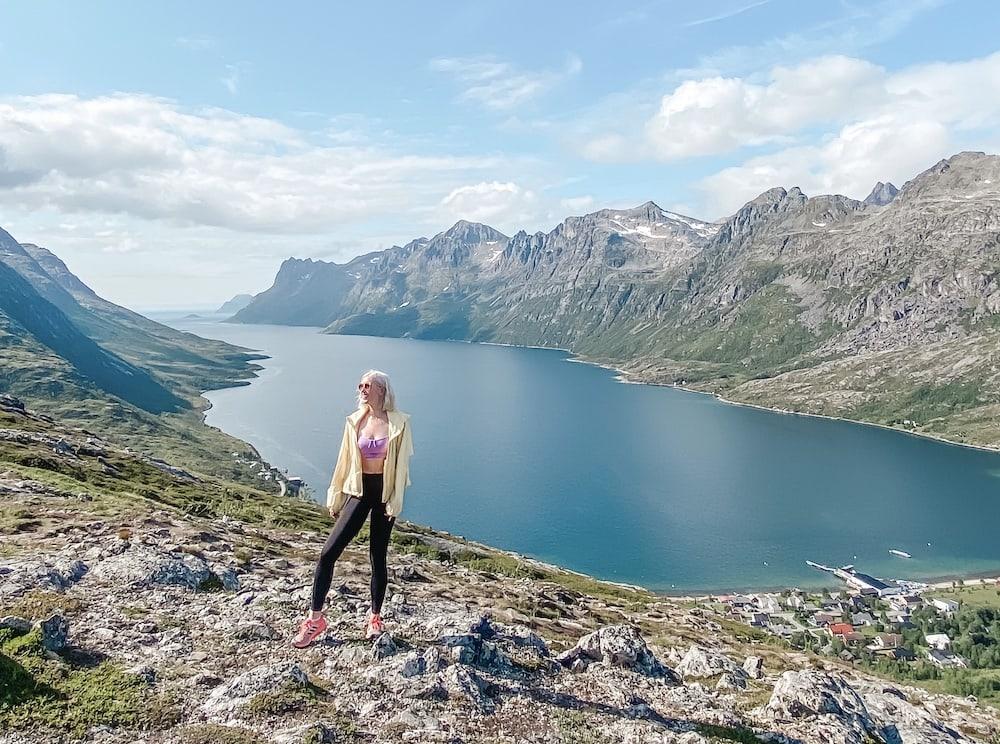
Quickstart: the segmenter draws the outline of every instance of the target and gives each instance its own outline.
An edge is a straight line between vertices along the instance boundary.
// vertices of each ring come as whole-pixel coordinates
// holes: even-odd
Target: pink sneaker
[[[366,624],[366,639],[371,639],[380,635],[384,630],[384,626],[379,613],[372,613],[369,609],[368,618]]]
[[[327,624],[325,617],[321,616],[317,619],[311,619],[307,617],[301,624],[297,633],[292,641],[292,645],[297,648],[304,648],[311,644],[320,634],[326,630]]]

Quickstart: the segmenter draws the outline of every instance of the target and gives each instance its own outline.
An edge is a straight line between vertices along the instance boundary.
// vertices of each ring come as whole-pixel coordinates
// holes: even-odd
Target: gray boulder
[[[743,665],[743,669],[749,678],[757,680],[764,678],[763,665],[763,661],[760,656],[752,656],[747,657]]]
[[[305,687],[309,682],[307,674],[294,662],[281,662],[256,667],[215,688],[202,706],[202,710],[211,717],[222,718],[244,706],[256,695],[289,686]]]
[[[69,629],[68,623],[64,617],[58,614],[54,614],[45,620],[39,622],[35,625],[40,629],[42,638],[41,642],[44,648],[50,651],[57,652],[62,650],[67,644]]]
[[[728,673],[735,676],[746,678],[747,674],[742,667],[720,652],[698,645],[692,645],[675,669],[685,679],[698,679],[709,678]]]
[[[868,709],[858,692],[841,677],[814,670],[786,671],[779,678],[769,701],[762,710],[763,716],[771,722],[783,724],[799,724],[787,733],[808,731],[813,739],[840,744],[866,744],[880,732],[872,719]]]
[[[922,744],[926,742],[934,742],[938,744],[947,744],[972,741],[934,717],[928,710],[910,703],[899,690],[889,687],[883,687],[877,691],[864,691],[863,696],[866,706],[882,737],[889,744]]]
[[[581,665],[596,661],[600,661],[610,666],[622,667],[646,676],[662,678],[676,683],[679,682],[673,670],[661,663],[647,646],[637,628],[632,625],[624,625],[605,626],[580,638],[576,645],[558,655],[555,659],[562,665],[576,671],[581,670]]]
[[[210,583],[213,578],[221,583],[220,579],[212,572],[208,564],[204,559],[188,554],[176,557],[167,553],[136,546],[132,547],[121,554],[109,557],[101,561],[91,572],[91,576],[111,583],[119,583],[131,586],[148,586],[157,584],[172,585],[181,585],[196,590]]]

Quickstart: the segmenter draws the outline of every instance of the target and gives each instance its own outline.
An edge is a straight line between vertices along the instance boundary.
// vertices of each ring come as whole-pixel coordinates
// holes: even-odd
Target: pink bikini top
[[[386,457],[388,437],[377,439],[370,439],[365,435],[359,434],[358,443],[362,458],[367,459],[377,459]]]

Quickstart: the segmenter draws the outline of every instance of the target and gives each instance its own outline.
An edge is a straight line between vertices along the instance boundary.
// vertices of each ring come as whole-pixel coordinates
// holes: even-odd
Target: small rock
[[[337,741],[338,737],[334,728],[322,722],[313,722],[286,729],[275,731],[271,739],[276,744],[331,744]]]
[[[727,672],[737,675],[746,675],[745,670],[722,653],[697,645],[692,645],[680,663],[676,666],[676,671],[683,676],[685,680],[713,677]]]
[[[494,702],[483,692],[488,686],[475,672],[464,666],[455,665],[448,668],[440,674],[448,694],[463,697],[471,702],[483,712],[491,712],[494,708]]]
[[[745,674],[735,674],[732,672],[727,672],[722,674],[716,686],[716,690],[722,691],[731,690],[741,690],[747,688],[747,678]]]
[[[408,710],[401,710],[386,722],[391,725],[395,724],[408,730],[423,728],[423,720]]]
[[[579,660],[586,664],[592,661],[602,661],[608,665],[622,667],[647,676],[661,678],[674,683],[680,682],[673,670],[661,663],[649,649],[635,625],[624,625],[605,626],[580,638],[574,647],[561,653],[556,657],[556,661],[575,671],[579,671],[581,666],[573,664]]]
[[[141,664],[127,670],[127,673],[138,677],[144,681],[149,685],[154,685],[157,678],[156,670],[152,666]]]
[[[69,627],[65,618],[57,613],[44,620],[36,624],[41,630],[43,647],[50,651],[57,652],[66,647],[68,637]]]
[[[382,632],[374,641],[372,647],[372,658],[376,661],[389,657],[397,652],[397,647],[390,634],[386,632]]]
[[[222,680],[218,675],[209,671],[204,671],[193,676],[190,680],[190,684],[194,686],[205,687],[216,687]]]
[[[424,657],[412,651],[404,660],[400,673],[402,676],[407,678],[422,675],[427,671],[427,663]]]
[[[272,691],[285,685],[304,686],[308,684],[309,680],[305,672],[294,662],[281,662],[256,667],[234,678],[229,682],[217,687],[202,706],[202,710],[211,716],[223,715],[244,706],[251,698],[261,693]]]
[[[757,680],[764,678],[763,665],[763,661],[761,657],[757,656],[748,656],[743,665],[743,669],[749,678]]]
[[[239,640],[254,641],[265,641],[276,640],[281,637],[277,631],[265,623],[254,622],[256,623],[248,623],[238,626],[233,633],[233,637]]]

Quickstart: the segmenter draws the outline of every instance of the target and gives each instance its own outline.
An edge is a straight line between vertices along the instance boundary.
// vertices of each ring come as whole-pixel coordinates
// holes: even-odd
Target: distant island
[[[220,314],[235,314],[249,305],[253,301],[254,296],[250,294],[238,294],[223,304],[216,312]]]

